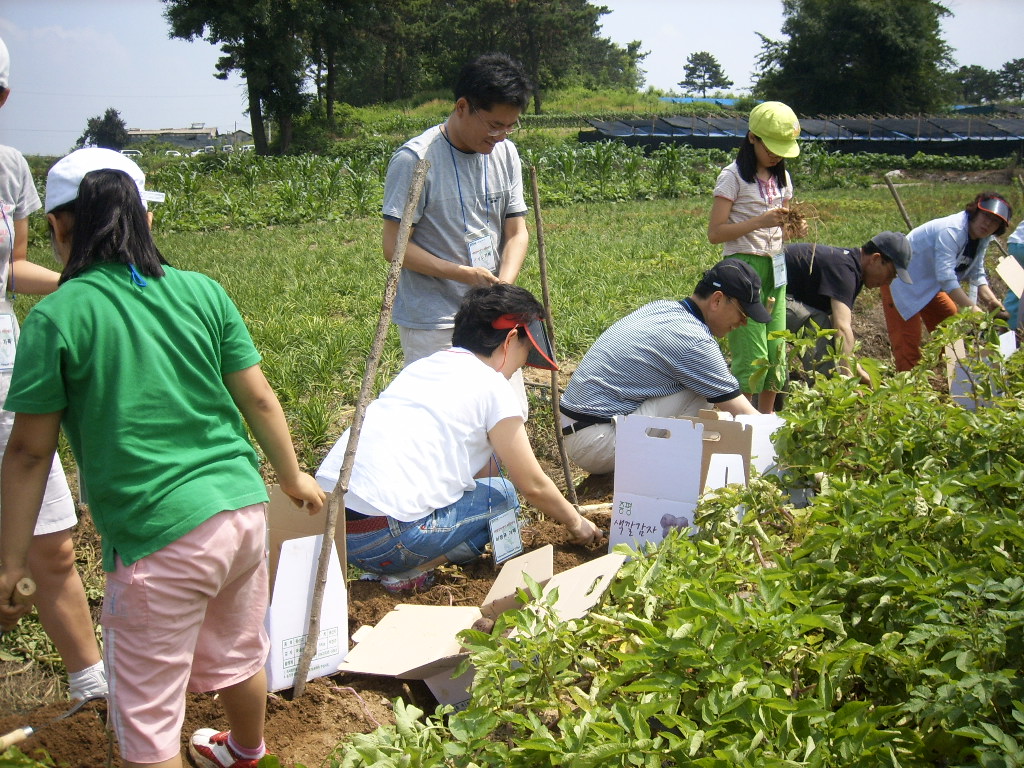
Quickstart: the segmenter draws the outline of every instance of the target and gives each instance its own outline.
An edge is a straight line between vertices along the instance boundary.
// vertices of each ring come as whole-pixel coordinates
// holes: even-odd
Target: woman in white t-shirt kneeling
[[[470,290],[456,315],[452,347],[409,364],[367,409],[346,497],[346,537],[349,562],[380,578],[389,591],[424,588],[431,582],[432,568],[444,562],[467,563],[481,555],[490,539],[490,520],[518,506],[517,489],[535,507],[567,528],[572,543],[589,544],[601,538],[598,528],[567,502],[536,460],[526,432],[519,402],[507,379],[524,365],[557,370],[543,324],[543,308],[527,290],[507,283]],[[349,437],[347,430],[325,459],[316,478],[327,491],[334,489]]]

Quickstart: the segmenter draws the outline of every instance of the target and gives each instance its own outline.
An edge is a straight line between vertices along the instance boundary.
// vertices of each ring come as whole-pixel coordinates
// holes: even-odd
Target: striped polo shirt
[[[691,302],[661,300],[646,305],[616,322],[602,334],[587,352],[571,377],[561,401],[562,408],[578,413],[604,418],[632,413],[646,400],[690,389],[713,403],[722,402],[740,395],[739,383],[732,374],[717,341],[710,331],[699,309]]]

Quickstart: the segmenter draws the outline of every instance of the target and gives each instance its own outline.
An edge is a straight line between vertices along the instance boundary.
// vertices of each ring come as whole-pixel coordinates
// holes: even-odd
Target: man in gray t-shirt
[[[388,168],[383,205],[383,251],[388,262],[392,258],[414,168],[421,157],[430,163],[404,259],[393,316],[399,332],[406,364],[450,345],[455,313],[469,287],[516,281],[528,246],[521,164],[515,146],[505,138],[515,130],[530,96],[530,85],[519,63],[502,54],[487,54],[464,66],[454,88],[455,104],[449,119],[407,142],[393,154]]]

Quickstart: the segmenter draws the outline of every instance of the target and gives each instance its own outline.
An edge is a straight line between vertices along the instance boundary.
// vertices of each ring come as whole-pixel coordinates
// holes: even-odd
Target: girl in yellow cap
[[[729,336],[733,373],[739,381],[742,389],[763,413],[774,413],[776,396],[786,382],[785,348],[781,341],[768,339],[770,332],[785,330],[785,292],[786,278],[782,227],[793,192],[792,180],[785,168],[785,158],[797,157],[800,125],[793,111],[782,102],[764,102],[751,111],[746,136],[734,162],[722,170],[716,182],[708,230],[709,239],[713,244],[723,243],[723,257],[737,257],[749,263],[761,277],[763,302],[775,304],[771,308],[772,320],[770,324],[751,323],[732,331]]]

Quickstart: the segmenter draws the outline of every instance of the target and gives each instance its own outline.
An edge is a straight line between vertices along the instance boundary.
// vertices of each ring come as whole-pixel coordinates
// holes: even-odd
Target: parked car
[[[120,154],[130,157],[141,157],[143,153],[141,151],[133,149],[122,149]]]
[[[233,145],[227,144],[229,145],[223,145],[221,148],[222,152],[229,153],[233,152],[234,148]]]
[[[255,150],[255,144],[244,144],[239,146],[238,151],[243,152],[249,152]]]
[[[165,156],[172,157],[181,157],[182,153],[178,151],[174,150],[165,150]]]
[[[216,147],[212,145],[210,145],[197,149],[190,153],[190,156],[194,157],[203,154],[213,154],[217,152]]]

